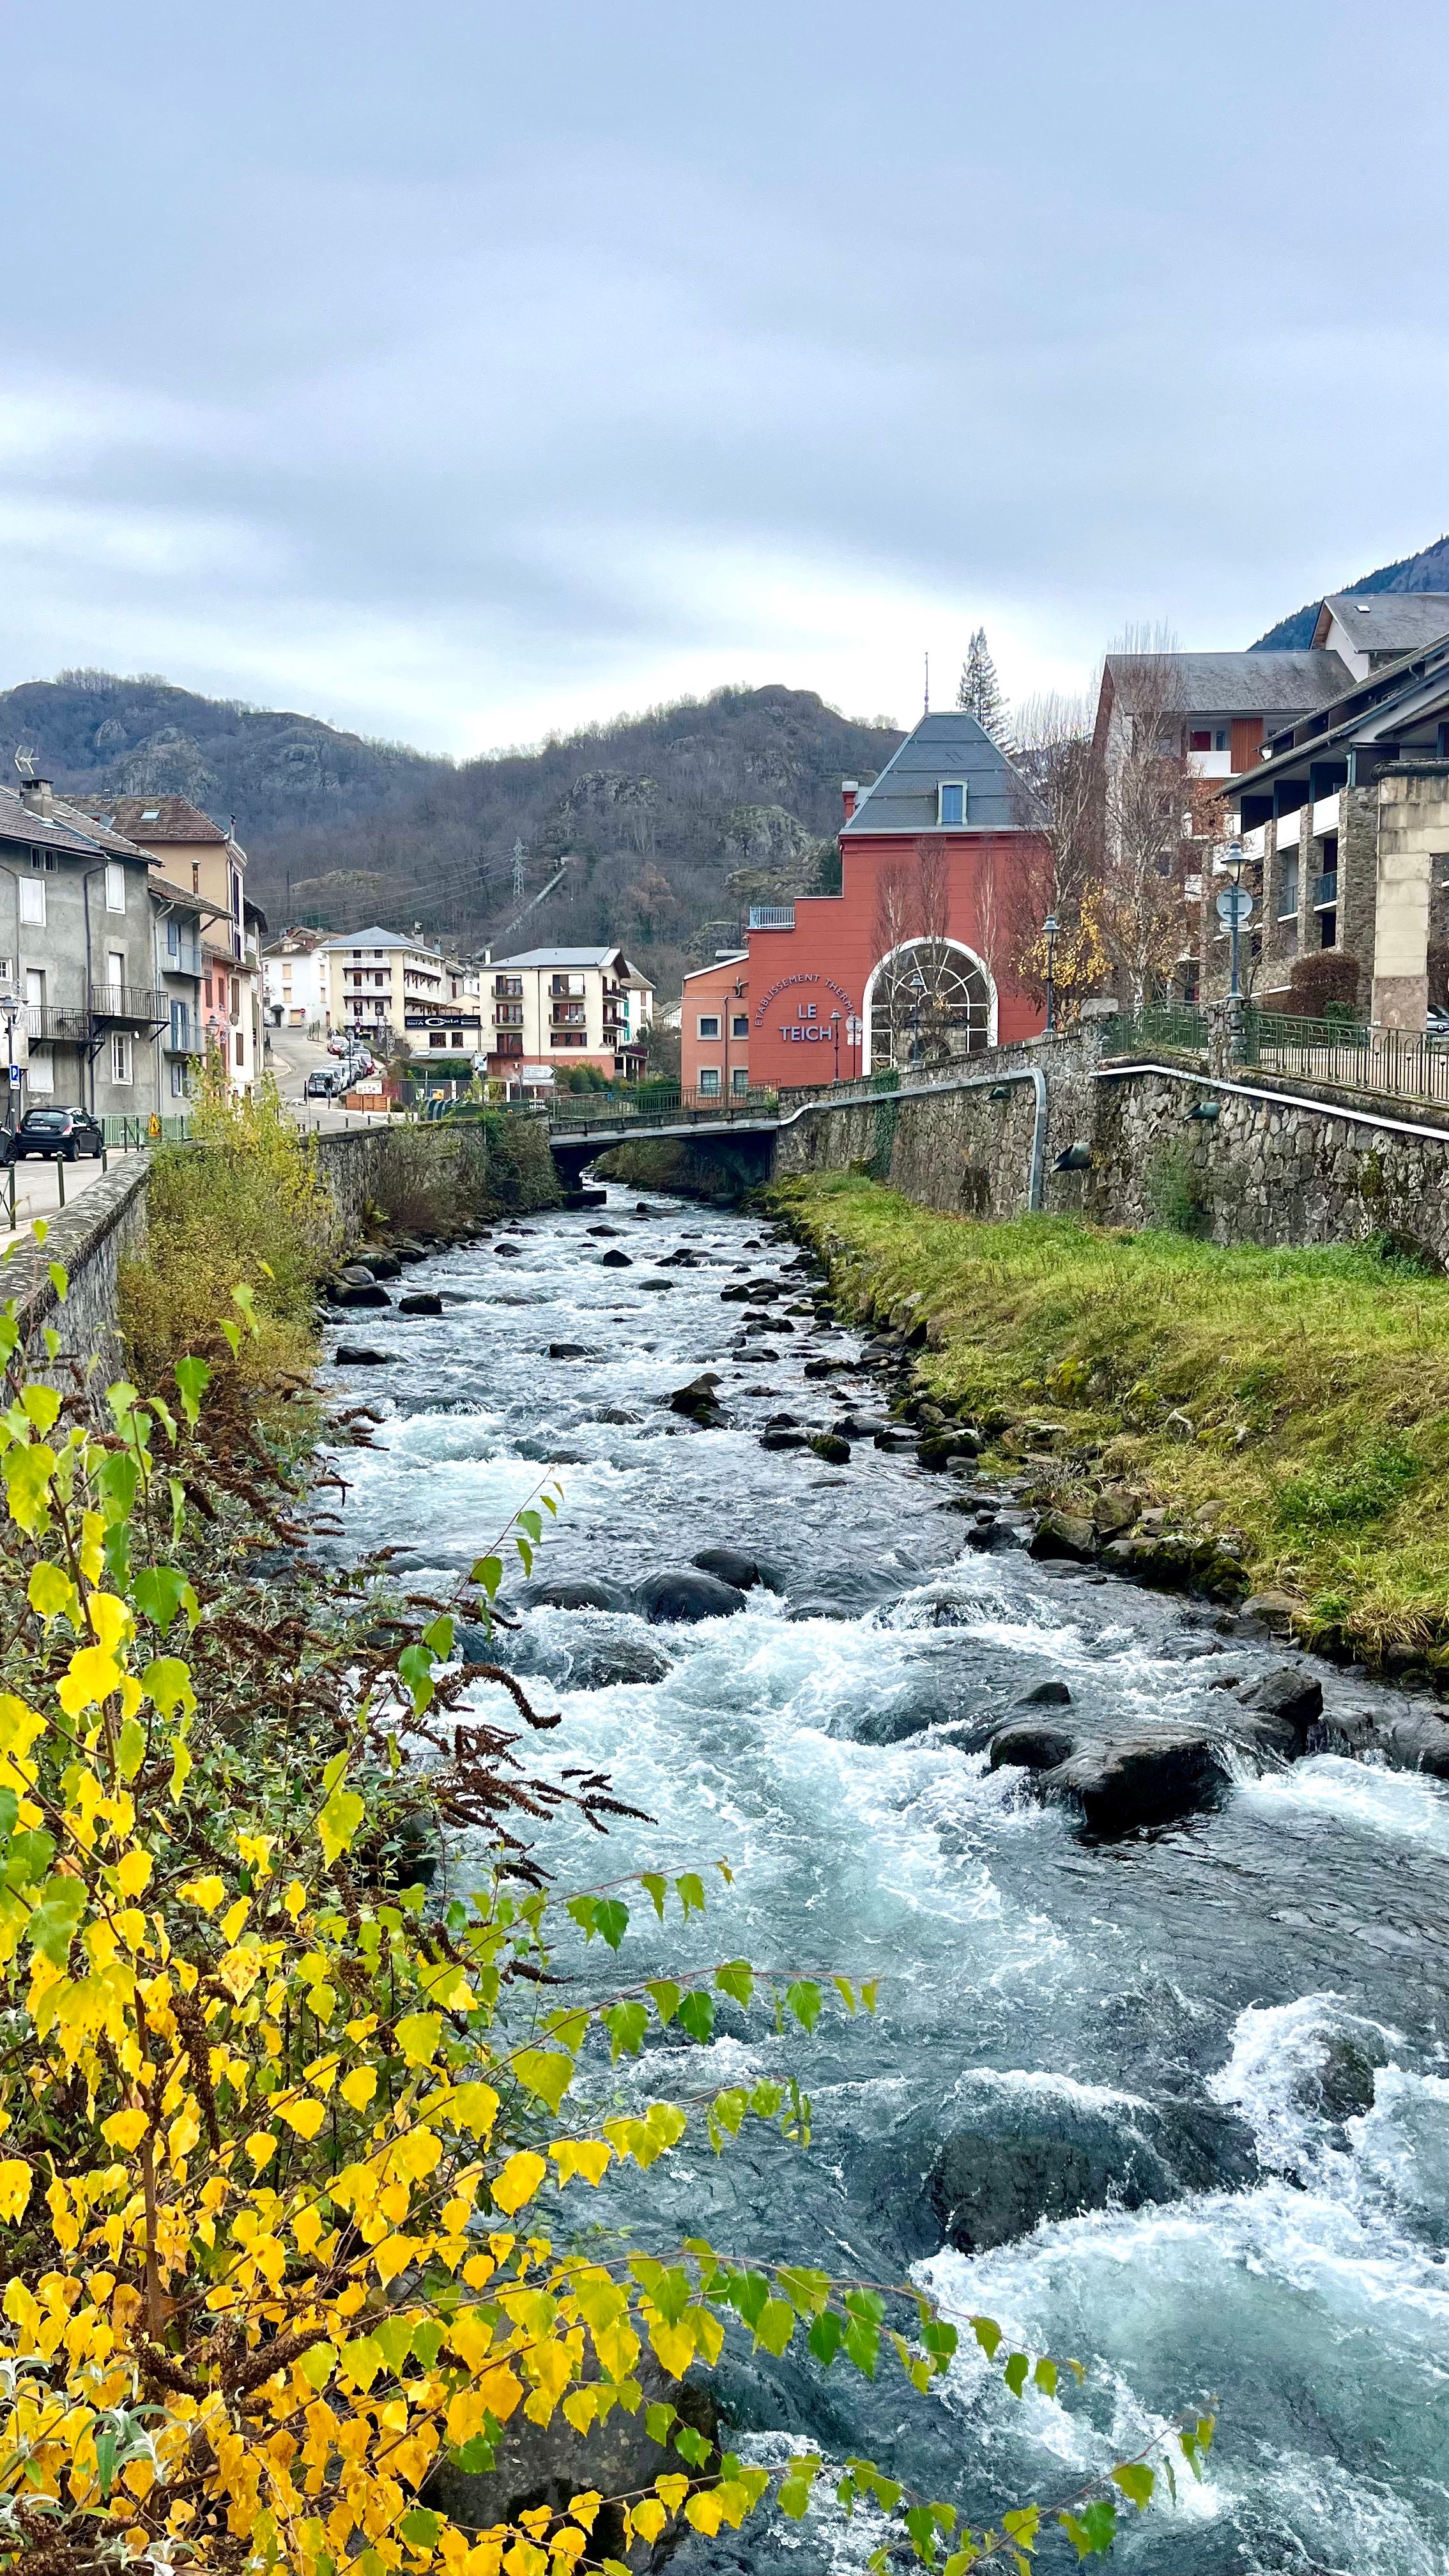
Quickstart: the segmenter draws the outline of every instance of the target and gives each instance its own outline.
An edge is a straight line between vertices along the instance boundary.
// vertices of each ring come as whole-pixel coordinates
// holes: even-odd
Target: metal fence
[[[1244,1005],[1235,1063],[1391,1097],[1449,1104],[1449,1043],[1406,1032],[1340,1019],[1320,1019],[1264,1011]],[[1209,1025],[1208,1014],[1188,1005],[1151,1007],[1105,1024],[1106,1051],[1115,1055],[1157,1049],[1207,1060]]]
[[[104,1116],[100,1122],[107,1149],[137,1150],[160,1143],[187,1142],[190,1134],[190,1119],[184,1115],[163,1117],[129,1116]]]

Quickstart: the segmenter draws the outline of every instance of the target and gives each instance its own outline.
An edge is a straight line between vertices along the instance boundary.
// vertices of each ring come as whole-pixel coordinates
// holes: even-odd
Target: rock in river
[[[666,1570],[644,1579],[635,1589],[636,1605],[653,1624],[684,1624],[732,1614],[746,1608],[744,1593],[732,1585],[691,1567]]]
[[[371,1367],[395,1364],[396,1355],[379,1351],[368,1346],[343,1343],[338,1344],[334,1357],[336,1366],[343,1368]]]
[[[572,1580],[560,1579],[529,1587],[524,1596],[528,1606],[570,1611],[591,1609],[617,1611],[628,1606],[622,1589],[599,1578],[584,1577]]]
[[[927,2177],[927,2193],[939,2224],[951,2245],[968,2254],[983,2252],[1027,2235],[1039,2224],[1114,2204],[1130,2209],[1256,2178],[1256,2165],[1247,2129],[1232,2114],[1199,2102],[1098,2104],[1082,2101],[1069,2087],[992,2085],[988,2077],[969,2124],[942,2139]]]
[[[775,1592],[781,1588],[777,1578],[752,1557],[729,1547],[703,1549],[692,1559],[695,1567],[737,1590],[744,1591],[757,1587]]]
[[[402,1315],[415,1317],[441,1315],[444,1311],[442,1297],[435,1292],[418,1291],[405,1294],[398,1300],[398,1310]]]
[[[616,1247],[600,1255],[601,1266],[620,1267],[633,1266],[632,1257]]]

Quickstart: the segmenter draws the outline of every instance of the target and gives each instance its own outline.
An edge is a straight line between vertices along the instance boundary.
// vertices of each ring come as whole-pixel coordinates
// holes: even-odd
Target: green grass
[[[785,1184],[774,1195],[794,1224],[829,1256],[837,1295],[854,1314],[929,1320],[921,1377],[950,1406],[1057,1420],[1082,1488],[1117,1477],[1188,1515],[1218,1506],[1218,1524],[1242,1531],[1252,1587],[1282,1589],[1303,1603],[1306,1632],[1334,1628],[1365,1654],[1436,1650],[1449,1668],[1449,1280],[1423,1275],[1370,1246],[1292,1250],[1214,1247],[1179,1232],[1093,1230],[1067,1218],[1026,1218],[996,1225],[934,1215],[861,1177],[839,1174]]]

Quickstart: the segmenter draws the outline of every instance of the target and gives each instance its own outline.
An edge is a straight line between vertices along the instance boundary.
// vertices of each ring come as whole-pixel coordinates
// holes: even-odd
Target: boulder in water
[[[991,1739],[989,1767],[994,1770],[1004,1766],[1019,1767],[1032,1771],[1050,1771],[1068,1760],[1075,1748],[1075,1737],[1058,1726],[1041,1721],[1014,1723],[999,1730]]]
[[[573,1579],[554,1579],[528,1588],[523,1597],[528,1606],[568,1611],[589,1610],[619,1611],[627,1607],[626,1597],[622,1589],[602,1579],[585,1577]]]
[[[379,1351],[365,1345],[339,1343],[334,1355],[335,1365],[341,1368],[371,1367],[395,1364],[396,1355]]]
[[[1112,2205],[1133,2209],[1218,2187],[1242,2186],[1258,2172],[1250,2134],[1234,2113],[1196,2101],[1154,2103],[1082,2098],[1086,2088],[1014,2085],[1009,2079],[970,2108],[968,2121],[941,2140],[927,2175],[927,2197],[947,2241],[965,2253],[979,2253],[1028,2235],[1037,2225]]]
[[[1023,1708],[1068,1706],[1072,1704],[1072,1691],[1063,1680],[1047,1678],[1019,1698],[1016,1705]]]
[[[563,1341],[550,1343],[547,1347],[547,1356],[554,1360],[598,1359],[603,1355],[596,1347]]]
[[[370,1280],[363,1282],[340,1280],[326,1291],[330,1303],[342,1309],[373,1308],[390,1308],[392,1302],[386,1289],[381,1285]]]
[[[673,1391],[668,1399],[669,1409],[702,1427],[716,1428],[725,1425],[727,1417],[719,1401],[717,1390],[720,1382],[717,1371],[707,1371]]]
[[[972,1460],[979,1456],[984,1445],[982,1435],[972,1427],[960,1425],[939,1430],[932,1429],[919,1443],[919,1463],[925,1468],[936,1471],[944,1470],[957,1460]]]
[[[373,1279],[398,1278],[401,1274],[401,1260],[396,1253],[368,1246],[361,1257]]]
[[[419,1292],[405,1293],[398,1301],[398,1310],[401,1315],[417,1317],[441,1315],[444,1310],[442,1297],[435,1292]]]
[[[737,1588],[693,1567],[664,1570],[643,1580],[635,1589],[635,1603],[652,1624],[690,1624],[711,1618],[731,1615],[746,1608],[745,1594]]]
[[[600,1257],[601,1265],[616,1268],[633,1266],[631,1256],[616,1247],[607,1251]]]
[[[695,1568],[742,1592],[758,1587],[775,1593],[781,1588],[776,1577],[751,1556],[729,1547],[702,1549],[692,1560]]]
[[[803,1449],[806,1445],[806,1436],[803,1431],[782,1428],[778,1429],[766,1429],[760,1436],[759,1444],[762,1449],[772,1452]]]
[[[826,1463],[839,1465],[849,1463],[852,1453],[850,1443],[843,1437],[830,1429],[809,1435],[808,1447]]]
[[[507,1239],[496,1243],[493,1248],[496,1256],[501,1257],[522,1257],[522,1245]]]
[[[1035,1774],[1042,1797],[1075,1808],[1091,1832],[1110,1837],[1136,1827],[1210,1809],[1221,1803],[1230,1781],[1220,1739],[1206,1729],[1161,1723],[1121,1729],[1078,1747],[1055,1768]]]
[[[1324,1704],[1321,1683],[1300,1664],[1286,1663],[1274,1667],[1241,1693],[1242,1704],[1291,1727],[1300,1739],[1305,1737],[1310,1726],[1322,1717]]]
[[[1040,1560],[1062,1560],[1082,1563],[1091,1562],[1097,1554],[1097,1537],[1091,1518],[1057,1510],[1044,1514],[1032,1536],[1028,1551],[1033,1558]]]
[[[590,1690],[622,1685],[655,1685],[664,1679],[672,1668],[672,1660],[662,1649],[648,1640],[623,1637],[601,1637],[589,1640],[571,1653],[566,1687],[576,1690]]]

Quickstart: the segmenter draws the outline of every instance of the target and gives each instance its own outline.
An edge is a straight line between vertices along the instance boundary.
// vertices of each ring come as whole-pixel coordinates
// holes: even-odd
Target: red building
[[[956,710],[925,716],[868,791],[846,783],[841,893],[751,909],[747,956],[723,960],[684,981],[683,1082],[722,1091],[751,1088],[822,1083],[884,1068],[933,1067],[1040,1032],[1045,1011],[1017,982],[1012,964],[1047,912],[1048,852],[1031,819],[1028,789],[996,744],[970,714]],[[732,1030],[748,1007],[748,1048],[734,1035],[726,1070],[723,1032],[730,1005]]]

